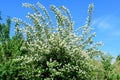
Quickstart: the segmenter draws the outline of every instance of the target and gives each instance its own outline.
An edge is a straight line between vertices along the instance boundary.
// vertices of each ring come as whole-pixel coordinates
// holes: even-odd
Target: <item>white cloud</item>
[[[97,18],[93,20],[92,25],[93,26],[99,31],[103,32],[107,32],[105,33],[107,34],[112,37],[112,36],[119,37],[120,37],[120,18],[119,18],[115,16],[103,16],[98,18]]]
[[[106,30],[114,28],[113,27],[113,25],[112,27],[110,21],[111,23],[110,19],[111,21],[111,16],[108,17],[108,16],[105,17],[100,17],[93,20],[92,25],[99,29],[100,30],[104,30],[102,31]]]

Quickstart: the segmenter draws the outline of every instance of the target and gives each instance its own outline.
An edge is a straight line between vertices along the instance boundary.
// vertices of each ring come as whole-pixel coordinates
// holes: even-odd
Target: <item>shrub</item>
[[[33,15],[32,13],[28,13],[27,18],[30,20],[31,24],[29,24],[22,20],[14,17],[13,21],[23,26],[25,26],[20,30],[22,30],[22,34],[24,34],[24,41],[22,47],[20,47],[20,53],[22,53],[22,54],[15,57],[10,60],[5,64],[9,66],[7,67],[8,66],[3,67],[6,69],[1,70],[2,71],[8,69],[5,75],[7,79],[12,79],[29,80],[27,79],[36,80],[94,80],[96,75],[94,74],[96,68],[92,65],[90,61],[101,53],[97,48],[98,45],[100,45],[99,43],[95,44],[91,38],[95,36],[95,32],[91,34],[92,27],[91,29],[90,25],[92,14],[93,4],[90,4],[88,13],[89,13],[86,24],[76,30],[73,29],[73,22],[69,11],[63,6],[59,7],[61,8],[56,8],[53,4],[51,7],[51,11],[55,14],[56,22],[56,26],[55,26],[50,17],[45,7],[38,2],[37,4],[38,8],[33,5],[28,3],[24,3],[23,6],[26,7],[30,8],[34,11]],[[42,11],[41,13],[38,9],[39,7]],[[1,78],[3,78],[4,73],[2,73]],[[2,69],[2,64],[0,67]]]

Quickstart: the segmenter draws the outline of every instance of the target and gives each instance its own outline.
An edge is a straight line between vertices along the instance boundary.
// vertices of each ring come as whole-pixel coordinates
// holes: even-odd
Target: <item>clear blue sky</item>
[[[103,45],[102,50],[106,52],[112,54],[110,55],[117,56],[119,53],[120,55],[120,0],[0,0],[0,11],[2,11],[2,14],[3,18],[6,18],[7,15],[11,17],[17,17],[22,19],[25,20],[27,19],[25,17],[29,9],[24,8],[22,7],[22,3],[27,2],[34,4],[39,1],[41,3],[48,9],[50,8],[48,7],[52,4],[56,5],[58,7],[63,5],[67,7],[70,11],[72,15],[73,19],[75,23],[75,27],[77,27],[82,26],[85,22],[87,15],[88,6],[90,3],[94,3],[94,8],[92,22],[92,27],[94,28],[94,32],[95,30],[97,36],[93,39],[96,41],[102,41],[104,43],[104,47]],[[12,26],[11,30],[11,34],[13,34],[14,26]]]

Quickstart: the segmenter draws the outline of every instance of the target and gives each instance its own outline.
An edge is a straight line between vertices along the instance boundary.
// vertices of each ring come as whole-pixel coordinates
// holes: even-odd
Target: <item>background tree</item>
[[[120,56],[119,54],[113,64],[114,68],[115,76],[117,80],[119,80],[120,78]]]
[[[112,64],[112,56],[108,55],[104,55],[100,58],[102,59],[101,62],[103,66],[103,72],[104,76],[103,74],[104,78],[104,79],[111,80],[115,79],[114,78],[114,76],[113,78],[114,74],[113,70],[114,68]]]
[[[9,79],[13,79],[11,80],[15,79],[15,75],[17,74],[17,66],[13,63],[13,59],[20,55],[21,55],[20,47],[21,47],[23,42],[22,33],[19,33],[21,32],[17,29],[18,27],[16,22],[16,32],[14,36],[13,35],[11,39],[10,36],[10,30],[11,20],[9,16],[6,21],[6,23],[0,23],[0,79],[4,80]]]
[[[0,40],[1,46],[0,51],[2,51],[1,54],[1,56],[4,56],[3,62],[5,60],[6,62],[7,58],[9,58],[10,54],[11,56],[9,49],[9,44],[10,36],[9,38],[10,30],[9,32],[10,28],[10,21],[11,23],[9,16],[6,23],[7,24],[1,23],[0,24]]]

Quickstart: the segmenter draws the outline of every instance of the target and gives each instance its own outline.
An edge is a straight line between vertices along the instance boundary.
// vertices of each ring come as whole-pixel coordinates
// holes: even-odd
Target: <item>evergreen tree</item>
[[[7,24],[1,23],[0,24],[0,41],[1,45],[0,43],[1,47],[0,49],[1,53],[0,55],[5,57],[3,59],[1,58],[3,61],[3,63],[5,59],[5,63],[8,57],[9,59],[10,54],[11,56],[9,49],[9,44],[10,36],[9,38],[10,30],[10,21],[11,23],[9,16],[6,23]]]
[[[22,52],[20,50],[21,47],[23,42],[22,33],[21,34],[19,30],[18,32],[18,30],[19,29],[15,29],[17,30],[16,33],[11,39],[10,36],[10,28],[11,20],[8,16],[7,21],[6,23],[1,23],[0,26],[0,79],[3,80],[10,80],[8,79],[13,80],[17,77],[14,77],[17,75],[17,71],[18,69],[16,65],[18,64],[14,64],[13,59],[20,55],[21,55]],[[17,23],[16,24],[16,28],[17,28],[18,28]]]

